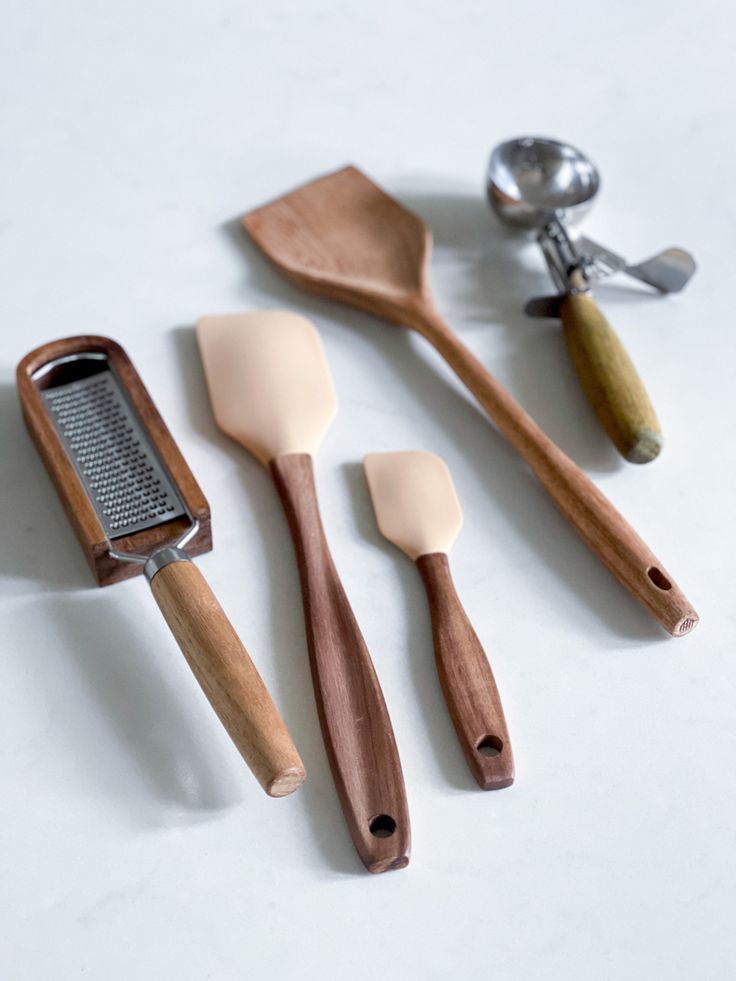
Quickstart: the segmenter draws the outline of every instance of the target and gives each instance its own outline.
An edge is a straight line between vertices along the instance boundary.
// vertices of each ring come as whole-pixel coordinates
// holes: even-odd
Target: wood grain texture
[[[311,182],[246,216],[242,222],[256,244],[287,277],[307,290],[363,308],[383,319],[412,328],[428,340],[477,399],[501,432],[527,463],[558,507],[594,553],[665,629],[676,637],[686,635],[699,621],[693,607],[653,553],[610,502],[561,449],[557,447],[508,392],[467,349],[440,316],[432,301],[428,273],[432,237],[420,219],[393,200],[356,168],[348,167]]]
[[[462,749],[471,772],[482,789],[491,790],[508,787],[514,782],[514,760],[502,705],[492,671],[482,646],[457,595],[452,579],[447,554],[434,553],[418,557],[416,562],[425,586],[430,611],[437,668],[446,703]]]
[[[172,478],[184,502],[200,524],[198,532],[187,544],[187,553],[193,557],[212,549],[210,510],[206,499],[133,365],[122,347],[109,338],[92,335],[82,335],[53,341],[30,352],[18,365],[16,376],[21,407],[26,425],[59,496],[98,585],[104,586],[142,574],[143,564],[122,562],[110,556],[108,543],[102,525],[55,429],[41,393],[49,378],[37,382],[33,377],[34,373],[58,358],[82,352],[104,353],[136,412],[153,446]],[[118,550],[147,554],[177,539],[190,523],[184,518],[179,518],[116,540]]]
[[[151,581],[152,592],[194,675],[235,745],[262,786],[271,797],[283,797],[295,791],[305,780],[304,766],[285,726],[254,664],[231,624],[198,568],[189,561],[175,561],[159,570]]]
[[[300,575],[311,670],[322,733],[335,784],[348,827],[358,853],[368,870],[376,873],[407,866],[410,852],[410,824],[402,771],[393,730],[373,664],[333,562],[324,533],[318,507],[311,455],[290,453],[271,460],[270,469],[284,507],[294,543]]]
[[[663,441],[659,422],[646,390],[626,350],[589,292],[570,293],[562,299],[560,311],[564,336],[571,359],[582,387],[599,420],[617,449],[628,461],[639,464],[649,462],[658,457]]]

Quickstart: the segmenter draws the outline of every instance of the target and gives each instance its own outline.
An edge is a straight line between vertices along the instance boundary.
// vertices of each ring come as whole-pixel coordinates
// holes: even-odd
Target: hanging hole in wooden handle
[[[658,567],[652,566],[647,570],[647,574],[652,583],[658,588],[664,591],[672,590],[672,584]]]
[[[373,818],[369,825],[369,830],[374,837],[381,838],[387,838],[392,836],[396,830],[396,822],[390,815],[382,814]]]
[[[503,742],[499,737],[492,735],[486,735],[480,739],[476,745],[476,748],[480,755],[487,757],[495,757],[500,755],[504,746]]]

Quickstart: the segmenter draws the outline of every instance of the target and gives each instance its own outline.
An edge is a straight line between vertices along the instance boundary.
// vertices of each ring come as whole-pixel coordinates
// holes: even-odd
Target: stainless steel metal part
[[[598,282],[618,272],[625,271],[627,267],[626,260],[609,249],[581,235],[576,235],[576,246],[579,252],[584,258],[590,282]]]
[[[672,247],[637,265],[627,265],[624,270],[628,275],[638,279],[654,287],[664,293],[680,292],[695,272],[697,267],[693,256],[685,250],[677,247]]]
[[[576,240],[578,249],[583,257],[589,270],[589,281],[594,282],[620,271],[647,284],[664,293],[679,292],[685,286],[696,270],[696,263],[691,254],[680,248],[674,247],[665,250],[636,265],[629,265],[624,258],[585,236],[578,236]]]
[[[487,173],[487,193],[492,208],[505,225],[528,230],[537,230],[539,242],[556,286],[562,295],[570,292],[569,281],[572,272],[579,272],[588,287],[617,272],[624,272],[664,293],[677,292],[683,288],[695,271],[696,265],[692,256],[681,248],[670,248],[637,265],[629,265],[624,258],[587,238],[570,233],[566,227],[577,223],[589,210],[600,187],[599,174],[593,163],[574,147],[549,138],[521,137],[501,144],[492,152]],[[530,301],[525,310],[534,316],[555,316],[561,302],[556,297],[542,297]]]
[[[547,319],[551,318],[555,318],[559,319],[564,296],[559,294],[554,295],[535,297],[526,302],[524,307],[524,311],[528,316]]]
[[[149,583],[160,570],[175,562],[186,561],[191,561],[190,557],[181,548],[175,547],[166,547],[158,551],[149,558],[144,567],[144,573]]]
[[[548,138],[522,137],[502,143],[494,149],[490,159],[487,178],[487,190],[491,206],[505,224],[526,229],[540,229],[553,214],[567,223],[577,222],[587,213],[600,187],[600,177],[594,165],[576,148]]]
[[[110,554],[121,561],[144,562],[162,556],[165,560],[156,566],[157,570],[175,559],[161,555],[181,548],[197,531],[198,523],[190,513],[147,437],[143,427],[104,355],[82,352],[45,365],[39,375],[72,361],[86,362],[84,376],[65,383],[54,384],[43,390],[43,397],[56,430],[98,516],[110,545]],[[190,526],[163,550],[159,546],[153,556],[115,549],[113,541],[179,517],[189,517]]]
[[[570,292],[579,292],[583,289],[578,286],[570,286],[570,277],[573,270],[581,269],[586,284],[588,279],[583,261],[572,239],[563,224],[555,215],[549,219],[539,233],[538,240],[545,258],[553,280],[560,293],[564,295]]]

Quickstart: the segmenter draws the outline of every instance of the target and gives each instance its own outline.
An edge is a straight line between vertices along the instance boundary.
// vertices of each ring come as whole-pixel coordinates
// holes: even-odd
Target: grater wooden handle
[[[430,611],[437,668],[446,703],[459,741],[469,767],[480,787],[486,791],[509,787],[514,781],[514,760],[502,705],[493,674],[485,653],[456,592],[452,579],[447,555],[443,552],[421,555],[416,562],[425,586]]]
[[[304,766],[287,730],[254,664],[219,603],[198,568],[188,561],[174,561],[157,571],[151,580],[152,592],[193,673],[228,733],[253,773],[270,796],[283,797],[295,791],[305,779]]]

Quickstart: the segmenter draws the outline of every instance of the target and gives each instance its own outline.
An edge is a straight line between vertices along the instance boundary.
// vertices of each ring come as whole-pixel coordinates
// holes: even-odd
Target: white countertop
[[[724,3],[623,3],[618,5],[445,3],[131,2],[113,5],[7,0],[0,15],[2,418],[0,557],[2,561],[0,975],[9,981],[302,979],[727,981],[735,972],[736,768],[734,328],[734,7]],[[274,802],[261,792],[201,695],[141,579],[98,591],[18,414],[12,371],[24,352],[52,338],[86,332],[109,334],[125,345],[211,502],[216,548],[199,562],[259,666],[302,752],[310,777],[298,795]],[[407,870],[373,878],[362,871],[340,813],[320,737],[309,676],[295,563],[278,499],[264,471],[214,430],[191,330],[200,314],[273,306],[299,309],[314,319],[324,339],[341,406],[317,460],[318,485],[333,552],[383,685],[402,756],[413,824],[413,857]],[[269,268],[237,228],[238,215],[292,186],[351,160],[427,220],[437,243],[432,273],[439,305],[462,338],[613,500],[678,580],[703,617],[691,637],[669,640],[585,548],[442,363],[420,339],[354,311],[297,292]],[[585,231],[636,261],[672,243],[692,249],[701,268],[683,294],[663,300],[620,278],[597,295],[642,373],[663,422],[667,446],[656,463],[638,469],[617,459],[579,391],[556,325],[524,318],[522,304],[549,284],[535,245],[517,243],[492,220],[482,197],[484,162],[493,143],[525,131],[555,135],[588,150],[603,172],[603,191]],[[359,462],[366,451],[431,448],[448,462],[466,515],[452,558],[458,589],[489,655],[504,700],[518,767],[515,786],[489,795],[476,790],[455,740],[436,681],[425,600],[417,570],[377,532]]]

